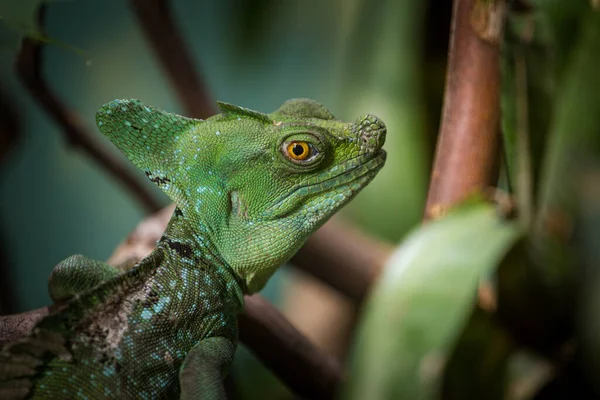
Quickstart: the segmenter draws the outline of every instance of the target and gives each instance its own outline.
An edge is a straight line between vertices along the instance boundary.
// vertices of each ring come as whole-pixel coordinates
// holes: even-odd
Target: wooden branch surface
[[[342,380],[342,369],[337,360],[320,351],[289,323],[285,317],[277,311],[262,297],[256,295],[244,297],[246,304],[244,312],[237,317],[240,329],[240,340],[270,369],[278,376],[297,394],[308,399],[334,399],[336,391]]]
[[[425,220],[440,215],[450,206],[475,193],[482,193],[489,185],[494,183],[494,174],[499,157],[499,94],[500,86],[499,57],[500,51],[498,42],[489,37],[485,39],[474,30],[474,25],[482,32],[503,24],[503,10],[482,10],[482,4],[502,3],[502,1],[486,2],[479,0],[455,0],[454,6],[445,94],[441,125],[425,211]],[[497,36],[499,31],[491,29]]]

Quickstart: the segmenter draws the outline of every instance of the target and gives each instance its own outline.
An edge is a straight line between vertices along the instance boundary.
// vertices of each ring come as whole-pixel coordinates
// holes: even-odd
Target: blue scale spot
[[[157,313],[159,313],[164,307],[164,306],[170,302],[170,297],[167,296],[160,299],[158,303],[153,306],[154,311]]]
[[[109,378],[115,374],[115,367],[111,365],[106,365],[108,366],[105,366],[103,371],[102,372],[103,375]]]
[[[144,309],[141,314],[141,317],[145,320],[146,320],[150,319],[153,315],[151,311],[146,309]]]

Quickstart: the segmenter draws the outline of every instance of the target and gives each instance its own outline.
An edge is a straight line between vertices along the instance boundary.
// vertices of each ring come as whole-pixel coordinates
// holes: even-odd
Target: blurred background
[[[441,387],[395,371],[409,364],[411,373],[420,372],[431,348],[421,336],[425,332],[441,332],[438,343],[449,361],[444,390],[460,394],[446,398],[481,398],[479,389],[498,398],[525,399],[571,398],[572,388],[599,381],[600,347],[598,248],[600,241],[600,140],[600,3],[596,0],[542,0],[495,2],[480,0],[478,5],[506,4],[510,7],[500,51],[502,152],[498,187],[509,192],[508,205],[518,210],[510,222],[495,216],[486,238],[476,226],[455,217],[445,239],[426,243],[408,270],[420,279],[417,292],[427,292],[421,303],[410,304],[411,289],[392,279],[388,298],[380,285],[374,289],[387,303],[372,301],[371,315],[383,316],[383,324],[366,324],[371,337],[357,354],[375,354],[372,363],[358,362],[363,371],[384,365],[374,375],[389,376],[388,384],[404,394],[411,387],[433,392]],[[292,97],[310,97],[324,104],[341,120],[352,120],[367,112],[382,117],[388,128],[386,166],[363,192],[340,213],[348,223],[385,244],[407,246],[401,239],[421,221],[442,106],[452,1],[370,0],[229,0],[211,1],[173,0],[165,2],[210,97],[268,113]],[[44,40],[42,74],[50,88],[113,155],[121,156],[95,128],[94,114],[101,105],[116,98],[135,98],[168,111],[186,113],[131,7],[153,0],[0,0],[0,305],[0,315],[24,311],[50,304],[45,284],[54,264],[77,252],[104,261],[118,245],[149,212],[87,153],[69,143],[64,132],[23,86],[13,68],[23,36]],[[302,332],[324,352],[345,361],[359,312],[357,304],[290,265],[282,268],[262,292]],[[240,398],[288,399],[292,395],[241,346],[232,373]],[[480,265],[482,248],[473,248],[465,232],[484,237],[481,243],[494,243],[493,237],[509,226],[521,240],[504,245],[498,259],[488,260],[493,289],[487,309],[475,295],[480,281],[462,279]],[[441,254],[437,272],[453,273],[454,262],[469,270],[447,282],[418,274],[429,261],[428,254]],[[403,296],[420,330],[412,332],[393,295]],[[165,207],[166,197],[131,166],[130,171]],[[45,3],[45,36],[36,31],[36,9]],[[462,312],[463,317],[437,328],[447,310]],[[444,228],[444,218],[416,229],[416,238],[430,227]],[[368,346],[372,345],[394,359],[386,365]],[[390,260],[384,271],[407,267],[402,262]],[[424,311],[431,306],[448,305],[437,314]],[[453,238],[465,237],[466,247],[453,246]],[[386,343],[401,344],[403,351],[388,351]],[[401,322],[388,323],[388,311]],[[440,357],[431,366],[440,374]],[[538,396],[529,395],[544,383]]]
[[[206,84],[211,98],[266,112],[277,109],[282,102],[293,97],[310,97],[326,105],[340,120],[352,120],[366,112],[380,116],[388,126],[388,163],[377,179],[343,211],[343,217],[385,241],[396,243],[421,218],[441,107],[451,9],[451,2],[380,0],[275,1],[269,0],[169,1],[174,20]],[[0,9],[0,89],[2,127],[0,177],[0,314],[24,311],[50,304],[45,284],[53,266],[67,256],[78,253],[104,261],[145,215],[145,211],[111,176],[84,153],[69,145],[59,126],[40,107],[22,85],[13,68],[23,34],[36,36],[36,9],[41,1],[1,0]],[[54,92],[84,119],[84,123],[108,145],[95,128],[94,113],[102,104],[117,98],[135,98],[168,111],[185,113],[141,30],[130,3],[123,0],[66,0],[46,2],[45,29],[49,42],[44,51],[43,74]],[[287,267],[279,271],[264,292],[304,332],[325,351],[341,357],[346,353],[347,335],[356,311],[349,301],[313,279]],[[246,355],[237,358],[236,368],[258,371],[252,375],[233,372],[237,382],[259,388],[272,399],[286,394],[264,371],[243,366],[254,361]],[[137,171],[133,172],[167,205],[167,199]],[[245,388],[239,393],[253,393]]]

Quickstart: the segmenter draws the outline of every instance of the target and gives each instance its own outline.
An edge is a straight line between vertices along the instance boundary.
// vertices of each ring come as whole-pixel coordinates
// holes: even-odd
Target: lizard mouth
[[[353,158],[318,175],[309,183],[296,187],[288,196],[296,194],[306,195],[311,194],[315,194],[335,188],[351,182],[356,181],[363,177],[370,175],[374,177],[377,172],[382,168],[386,158],[386,152],[382,149],[377,152]]]
[[[386,153],[383,149],[353,158],[341,164],[337,165],[305,182],[296,186],[287,194],[272,205],[263,216],[267,218],[277,218],[292,213],[298,206],[298,200],[305,197],[329,191],[335,188],[340,188],[345,185],[346,187],[343,192],[344,198],[339,205],[346,202],[357,193],[372,180],[385,163],[386,157]]]

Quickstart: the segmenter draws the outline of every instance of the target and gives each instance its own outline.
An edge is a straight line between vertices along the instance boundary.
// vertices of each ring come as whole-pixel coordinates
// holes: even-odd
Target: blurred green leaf
[[[553,209],[558,207],[566,211],[573,206],[573,198],[570,186],[576,162],[600,151],[600,80],[599,66],[600,62],[600,13],[595,11],[588,4],[587,11],[581,14],[576,32],[580,33],[569,44],[570,51],[569,56],[565,61],[564,79],[559,84],[561,89],[560,93],[555,99],[556,103],[545,162],[543,167],[540,196],[540,214],[537,221],[541,230],[553,216]],[[567,35],[559,35],[563,40]],[[566,18],[557,18],[562,22]]]
[[[533,199],[538,189],[537,185],[551,119],[547,117],[551,115],[556,89],[554,75],[555,65],[550,46],[550,38],[545,20],[538,15],[533,16],[527,15],[523,16],[515,15],[509,20],[501,59],[502,86],[501,99],[503,140],[510,184],[516,194],[521,221],[528,227],[532,217]]]
[[[586,4],[585,12],[559,15],[555,12],[548,14],[548,18],[555,18],[559,21],[550,25],[565,27],[572,18],[579,17],[577,28],[567,34],[564,29],[554,31],[554,36],[560,36],[561,40],[555,42],[555,54],[567,58],[557,63],[564,65],[555,75],[557,89],[552,113],[546,117],[551,121],[547,142],[547,149],[540,176],[539,206],[532,235],[520,254],[511,254],[512,261],[503,264],[498,273],[498,289],[499,313],[520,341],[545,354],[552,357],[573,333],[573,321],[576,309],[576,280],[580,258],[573,246],[574,215],[577,203],[576,184],[583,165],[600,154],[600,75],[597,70],[600,63],[600,13],[593,11],[590,5]],[[567,38],[573,39],[567,47]]]
[[[588,1],[576,0],[571,2],[538,0],[534,16],[512,17],[509,25],[507,42],[504,53],[503,112],[503,130],[510,174],[513,181],[518,181],[524,165],[519,165],[519,152],[528,151],[532,161],[533,184],[537,187],[536,213],[532,235],[509,254],[498,271],[498,313],[520,343],[528,346],[549,357],[556,357],[567,339],[572,337],[576,302],[575,279],[578,268],[578,256],[572,245],[574,224],[573,213],[577,196],[574,185],[581,172],[581,165],[591,158],[598,157],[600,150],[600,75],[597,70],[600,63],[600,13],[594,11]],[[521,149],[517,144],[523,127],[518,124],[519,107],[525,107],[526,117],[525,133],[529,135],[531,149]],[[524,71],[525,79],[519,79],[517,66],[520,61],[526,64]],[[526,102],[519,104],[519,96],[524,94]],[[517,197],[522,208],[523,202],[517,189]]]
[[[441,389],[441,374],[448,357],[466,321],[473,309],[478,285],[496,266],[504,254],[522,234],[518,224],[502,221],[492,206],[480,203],[465,205],[443,218],[423,225],[410,235],[390,259],[367,304],[353,363],[349,383],[344,392],[347,399],[434,399]]]

